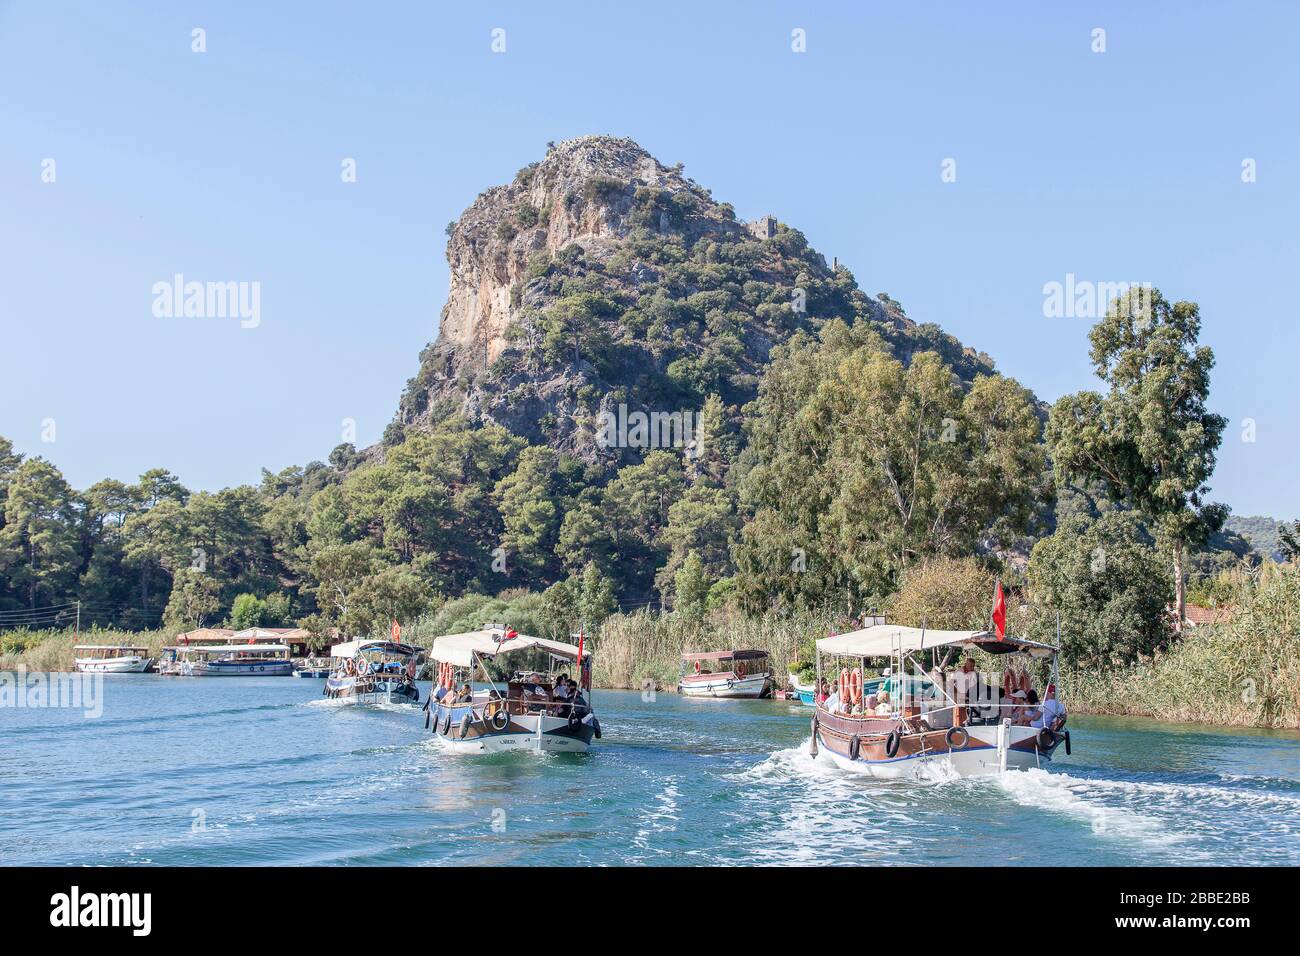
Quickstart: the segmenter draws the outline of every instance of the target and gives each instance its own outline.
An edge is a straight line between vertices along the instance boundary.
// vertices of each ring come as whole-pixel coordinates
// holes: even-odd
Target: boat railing
[[[901,721],[908,722],[925,719],[933,715],[951,712],[951,723],[934,729],[944,729],[951,725],[964,726],[997,723],[1005,716],[1012,716],[1011,712],[1041,709],[1041,703],[1036,705],[1028,704],[975,703],[971,704],[950,704],[940,707],[909,707],[884,714],[876,713],[847,713],[840,710],[827,711],[831,716],[851,720]],[[960,724],[956,724],[957,710],[965,710],[967,718]],[[816,705],[824,710],[824,701],[818,701]],[[990,717],[987,711],[998,711]]]

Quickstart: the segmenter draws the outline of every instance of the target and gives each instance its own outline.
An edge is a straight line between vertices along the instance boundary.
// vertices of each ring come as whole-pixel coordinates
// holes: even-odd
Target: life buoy
[[[896,755],[901,744],[901,733],[896,727],[887,737],[885,743],[885,753],[888,758],[892,758]]]
[[[1055,745],[1056,739],[1056,734],[1048,728],[1044,727],[1039,730],[1036,736],[1036,743],[1039,749],[1044,750],[1049,750]]]
[[[694,663],[694,673],[698,675],[701,673],[701,663],[697,659]]]
[[[1004,696],[1010,699],[1019,686],[1019,679],[1015,670],[1009,667],[1004,672],[1002,676],[1002,688]]]
[[[491,715],[490,722],[493,729],[499,732],[505,730],[509,723],[509,716],[504,708],[499,708]]]
[[[860,668],[854,668],[850,676],[850,680],[851,684],[850,691],[853,703],[857,705],[862,702],[863,676]]]
[[[743,662],[736,662],[733,668],[733,672],[737,678],[745,678],[747,671]]]
[[[838,681],[839,689],[838,694],[841,702],[847,702],[849,699],[849,673],[847,668],[842,668],[840,672]]]
[[[860,739],[858,735],[854,734],[849,738],[848,753],[849,760],[857,760],[860,752]]]
[[[962,749],[969,743],[969,734],[963,727],[953,727],[948,729],[945,735],[945,742],[949,749]]]

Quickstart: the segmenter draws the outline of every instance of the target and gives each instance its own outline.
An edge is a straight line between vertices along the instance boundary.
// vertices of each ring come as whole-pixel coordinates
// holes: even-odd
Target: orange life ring
[[[1005,695],[1009,698],[1019,686],[1019,679],[1016,671],[1012,668],[1007,668],[1002,675],[1002,688]]]
[[[849,673],[847,668],[842,668],[839,675],[838,686],[839,684],[838,694],[841,702],[848,702],[849,696]]]
[[[694,671],[697,675],[701,673],[701,664],[699,660],[694,661]]]
[[[851,687],[850,690],[854,705],[861,704],[863,684],[863,676],[860,668],[854,668],[850,676]]]

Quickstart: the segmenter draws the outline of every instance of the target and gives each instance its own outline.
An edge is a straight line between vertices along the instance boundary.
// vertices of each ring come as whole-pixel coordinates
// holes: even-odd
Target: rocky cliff
[[[740,223],[731,207],[683,175],[682,166],[666,167],[630,139],[589,136],[550,145],[543,160],[521,169],[512,182],[484,191],[448,230],[447,256],[452,278],[437,340],[422,352],[420,371],[408,384],[385,442],[400,441],[408,428],[427,428],[456,413],[476,422],[494,421],[535,443],[547,443],[590,461],[604,453],[590,441],[595,416],[620,404],[645,411],[697,408],[708,395],[718,395],[733,416],[752,397],[770,349],[802,329],[810,331],[831,317],[874,323],[901,354],[923,347],[941,349],[964,378],[990,364],[932,327],[917,327],[888,296],[864,296],[847,269],[829,267],[797,231],[767,216],[753,223]]]

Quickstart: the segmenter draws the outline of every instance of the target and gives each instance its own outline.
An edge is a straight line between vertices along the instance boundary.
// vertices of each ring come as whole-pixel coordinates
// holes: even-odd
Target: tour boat
[[[592,655],[580,636],[578,646],[519,634],[502,627],[435,638],[430,656],[438,664],[434,693],[426,703],[426,724],[442,744],[453,752],[473,754],[519,751],[581,753],[589,750],[592,740],[601,737],[600,725],[590,704]],[[578,687],[573,696],[558,687],[559,678],[572,675]],[[468,691],[477,675],[487,687]]]
[[[259,677],[290,676],[294,670],[289,655],[289,646],[282,644],[254,644],[240,645],[224,644],[220,645],[191,645],[178,648],[175,669],[168,671],[175,676],[195,677],[254,676]]]
[[[802,704],[806,706],[815,706],[816,682],[802,682],[797,674],[791,673],[787,675],[790,686]]]
[[[768,653],[760,650],[734,650],[683,654],[678,690],[683,696],[717,698],[759,698],[771,696],[772,676],[768,669]]]
[[[383,639],[356,639],[331,646],[331,668],[323,693],[325,697],[352,703],[418,703],[421,695],[414,682],[422,649],[399,641]]]
[[[1056,684],[1058,647],[985,631],[939,631],[879,623],[864,629],[817,640],[819,682],[823,671],[823,657],[829,657],[839,671],[830,673],[832,700],[817,704],[812,723],[811,754],[823,752],[841,768],[878,777],[940,778],[947,775],[974,776],[1046,766],[1061,744],[1071,753],[1063,708],[1051,707],[1048,726],[1023,725],[1017,720],[1028,707],[1019,696],[1007,696],[1032,686],[1028,665],[1048,663],[1051,691]],[[926,681],[917,655],[934,649],[948,657],[963,651],[979,650],[1025,664],[1018,673],[1013,666],[998,675],[977,674],[971,666],[945,675],[934,668]],[[884,683],[863,680],[868,660],[889,658],[892,676]],[[888,700],[874,701],[872,682],[881,690],[891,689]]]
[[[142,673],[147,671],[152,664],[152,660],[148,655],[148,648],[139,646],[107,645],[77,645],[73,647],[74,657],[74,669],[81,672],[98,673]]]

